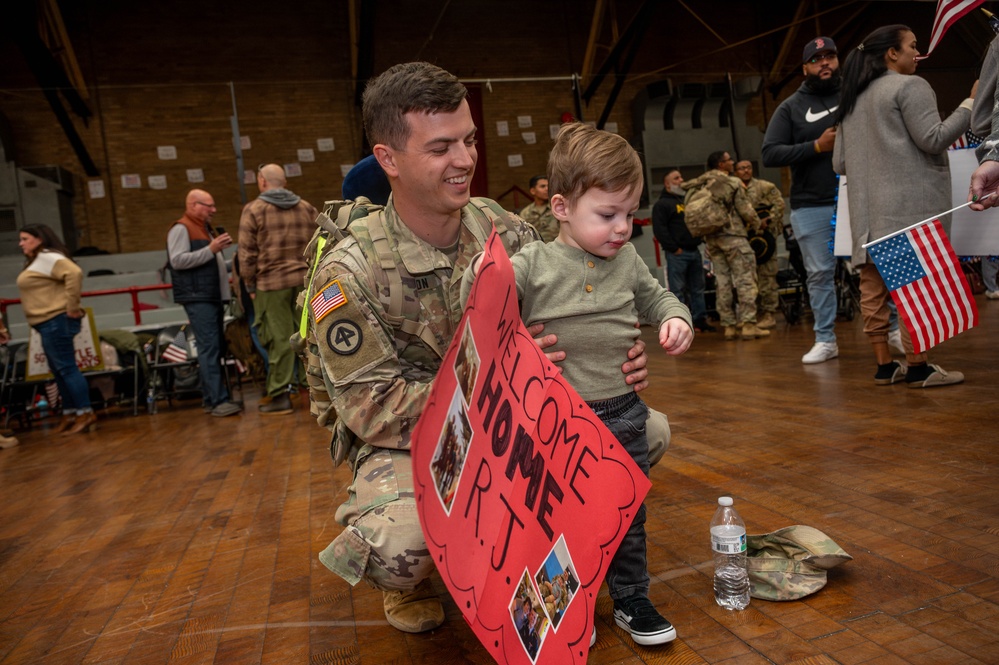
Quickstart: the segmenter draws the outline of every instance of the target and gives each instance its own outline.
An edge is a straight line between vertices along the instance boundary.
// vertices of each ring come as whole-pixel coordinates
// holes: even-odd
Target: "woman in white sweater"
[[[925,80],[915,75],[918,52],[914,33],[905,25],[889,25],[871,32],[857,47],[850,50],[844,65],[833,166],[837,173],[849,176],[848,193],[853,245],[852,263],[860,269],[861,310],[865,331],[872,345],[878,366],[874,379],[877,385],[888,385],[904,380],[910,389],[949,385],[963,382],[963,373],[945,371],[938,365],[928,363],[926,353],[915,354],[908,332],[903,325],[902,338],[908,366],[892,360],[887,341],[889,329],[889,290],[862,245],[952,208],[949,165],[946,153],[949,146],[968,129],[977,80],[969,96],[947,119],[941,120],[934,92]],[[949,216],[940,220],[949,232]]]

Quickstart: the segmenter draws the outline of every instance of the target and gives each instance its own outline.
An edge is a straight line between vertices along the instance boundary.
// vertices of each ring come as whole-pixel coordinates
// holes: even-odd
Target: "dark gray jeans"
[[[643,503],[635,513],[634,519],[609,566],[606,578],[611,599],[618,600],[638,594],[648,597],[650,581],[647,569],[645,521],[646,509]],[[614,435],[647,477],[649,473],[648,448],[645,425],[648,415],[647,405],[633,392],[616,398],[587,403]]]

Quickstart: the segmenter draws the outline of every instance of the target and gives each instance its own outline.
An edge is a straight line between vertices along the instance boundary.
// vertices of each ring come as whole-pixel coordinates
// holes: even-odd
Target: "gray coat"
[[[853,244],[853,265],[865,264],[868,259],[863,244],[916,223],[953,207],[947,149],[970,126],[970,100],[966,101],[945,120],[941,120],[934,91],[925,80],[915,75],[904,75],[889,70],[875,81],[860,95],[854,108],[838,129],[833,156],[834,171],[849,176],[847,188]],[[940,219],[949,234],[950,215]]]

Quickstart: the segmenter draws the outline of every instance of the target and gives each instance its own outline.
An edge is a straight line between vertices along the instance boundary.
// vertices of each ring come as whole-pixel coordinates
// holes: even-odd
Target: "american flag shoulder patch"
[[[318,323],[328,314],[339,307],[347,303],[347,299],[341,286],[339,280],[332,280],[311,298],[310,302],[310,306],[312,310],[314,323]]]

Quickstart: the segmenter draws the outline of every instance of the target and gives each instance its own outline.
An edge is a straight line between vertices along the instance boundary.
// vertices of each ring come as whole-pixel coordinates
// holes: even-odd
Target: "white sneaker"
[[[838,357],[838,345],[834,342],[830,343],[826,342],[816,342],[810,351],[802,357],[802,364],[815,364],[824,362],[832,359]]]
[[[985,295],[987,299],[999,299],[999,291],[986,291]]]
[[[905,354],[901,339],[901,334],[899,329],[896,329],[889,332],[887,342],[889,346],[900,354]]]

